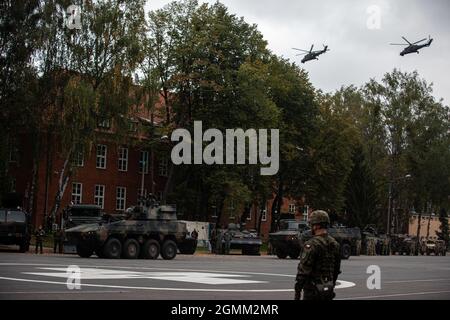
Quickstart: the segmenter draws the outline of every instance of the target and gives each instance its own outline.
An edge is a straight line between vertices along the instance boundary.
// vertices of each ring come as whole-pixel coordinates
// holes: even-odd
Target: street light
[[[386,230],[387,235],[390,235],[391,233],[391,211],[392,193],[392,185],[394,181],[398,181],[411,178],[412,177],[411,174],[408,174],[403,177],[398,178],[396,179],[392,179],[389,183],[389,189],[388,208],[387,229]]]
[[[152,195],[153,193],[154,182],[153,175],[153,151],[152,144],[160,142],[165,141],[169,139],[167,135],[163,135],[158,139],[154,139],[150,141],[151,153],[151,161],[152,167],[150,168],[152,177]],[[144,191],[145,173],[145,168],[147,164],[148,159],[145,159],[143,156],[142,160],[142,164],[141,181],[141,198],[144,198]]]

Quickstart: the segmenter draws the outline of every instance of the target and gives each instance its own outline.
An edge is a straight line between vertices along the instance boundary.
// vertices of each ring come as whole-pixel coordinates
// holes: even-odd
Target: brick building
[[[439,215],[425,213],[421,215],[420,222],[420,233],[419,238],[427,238],[437,239],[437,235],[436,232],[439,232],[441,224],[439,220]],[[418,224],[419,216],[418,212],[411,215],[409,222],[408,234],[411,236],[417,236]],[[450,222],[450,218],[447,218],[449,222]]]
[[[108,213],[117,213],[136,203],[141,192],[141,185],[144,184],[144,194],[153,193],[157,198],[161,198],[167,180],[169,164],[169,148],[166,157],[162,151],[154,152],[149,145],[158,139],[145,136],[142,129],[150,123],[158,125],[160,119],[149,111],[140,110],[132,119],[130,130],[125,140],[120,143],[114,138],[114,125],[108,121],[98,122],[97,137],[86,154],[77,154],[72,163],[73,170],[62,197],[59,209],[55,217],[59,222],[62,209],[71,203],[98,204]],[[49,141],[44,134],[39,139],[41,146],[37,161],[33,164],[32,153],[33,147],[30,136],[24,135],[16,139],[11,149],[9,173],[12,179],[11,190],[23,196],[22,207],[32,214],[33,225],[50,225],[49,218],[55,205],[60,183],[60,174],[64,167],[65,157],[62,153],[62,148],[56,136]],[[274,199],[267,201],[265,208],[252,207],[246,222],[246,229],[260,229],[262,238],[267,239],[270,228],[272,205]],[[284,198],[281,208],[281,215],[306,221],[309,208],[300,201]],[[238,222],[240,213],[224,206],[221,223]],[[211,222],[216,222],[214,212],[207,218]],[[164,107],[161,100],[156,106],[156,110]],[[33,171],[36,171],[36,179],[33,184]],[[161,139],[157,143],[164,143]],[[185,216],[192,216],[191,212]]]

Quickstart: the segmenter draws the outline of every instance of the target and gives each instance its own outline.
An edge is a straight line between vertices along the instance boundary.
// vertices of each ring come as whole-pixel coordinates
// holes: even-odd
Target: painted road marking
[[[83,269],[88,269],[86,274],[91,274],[95,279],[99,279],[98,271],[101,270],[102,277],[111,277],[109,279],[117,279],[116,276],[125,276],[125,279],[135,278],[144,276],[146,278],[167,280],[184,281],[188,282],[185,275],[188,273],[193,274],[197,274],[196,282],[201,279],[203,284],[206,272],[209,285],[212,277],[214,281],[242,281],[255,281],[252,283],[267,283],[267,281],[262,281],[242,279],[246,275],[265,275],[294,278],[294,275],[266,273],[248,272],[226,271],[220,270],[221,273],[212,273],[208,270],[182,269],[160,268],[138,267],[113,267],[117,269],[163,270],[163,272],[137,272],[139,271],[124,272],[121,270],[102,269],[94,266],[88,266]],[[157,290],[177,291],[230,292],[293,292],[293,289],[223,289],[201,288],[182,288],[150,287],[123,286],[100,284],[90,284],[82,283],[82,286],[111,288],[128,289]],[[67,266],[60,264],[41,264],[19,263],[0,263],[0,265],[10,265],[39,266],[41,270],[58,271],[60,272],[23,272],[23,273],[42,276],[51,274],[53,276],[67,278],[66,271]],[[66,285],[66,282],[49,281],[33,279],[27,279],[8,277],[0,277],[0,279],[12,281],[17,281],[38,283],[59,284]],[[339,280],[337,282],[336,289],[340,289],[354,287],[355,283],[347,281]],[[170,272],[174,270],[183,271],[178,273]],[[57,266],[57,268],[51,267],[52,266]]]
[[[346,300],[365,299],[375,299],[387,297],[396,297],[405,296],[420,295],[435,294],[450,293],[450,291],[437,291],[435,292],[424,292],[408,293],[390,294],[384,295],[370,296],[356,297],[352,297],[340,299],[336,299],[339,300]]]
[[[264,281],[241,279],[249,276],[245,275],[214,273],[190,272],[138,272],[108,269],[88,268],[80,268],[81,274],[80,273],[81,280],[128,279],[149,279],[186,282],[191,283],[197,283],[211,285],[222,285],[245,284],[268,283]],[[25,274],[52,277],[67,278],[67,268],[55,268],[41,267],[37,269],[56,271],[58,272],[22,272]]]

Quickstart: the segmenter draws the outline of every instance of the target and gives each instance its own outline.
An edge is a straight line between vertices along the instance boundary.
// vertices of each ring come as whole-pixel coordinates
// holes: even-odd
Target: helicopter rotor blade
[[[312,45],[309,52],[312,52],[314,45],[313,43]]]
[[[411,44],[403,35],[402,37],[410,46]]]
[[[301,54],[296,54],[296,56],[302,56],[308,54],[306,53],[299,53]]]
[[[423,39],[413,43],[414,44],[420,43],[421,42],[427,40],[427,38],[425,38]]]
[[[394,45],[403,46],[408,46],[408,44],[404,44],[390,43],[390,45]]]
[[[292,49],[300,51],[307,53],[309,52],[309,51],[301,49],[296,48],[292,48]]]

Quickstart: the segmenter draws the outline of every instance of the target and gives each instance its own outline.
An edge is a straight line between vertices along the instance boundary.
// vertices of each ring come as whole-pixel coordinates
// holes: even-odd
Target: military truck
[[[4,208],[0,208],[0,244],[11,245],[18,245],[20,252],[25,252],[29,250],[29,248],[31,237],[31,228],[30,215],[24,211],[20,209]]]
[[[284,259],[288,256],[293,259],[298,258],[301,249],[300,244],[300,233],[309,228],[305,221],[298,221],[294,219],[284,219],[279,221],[279,231],[273,233],[269,233],[269,242],[278,258]]]
[[[446,251],[445,242],[442,240],[433,240],[429,239],[421,242],[420,251],[422,255],[431,255],[432,252],[436,256],[440,255],[444,256],[446,255]]]
[[[187,231],[186,224],[177,220],[175,206],[167,205],[159,205],[155,200],[145,200],[139,205],[127,209],[127,219],[111,222],[100,221],[99,223],[87,224],[82,225],[66,230],[66,236],[71,242],[75,242],[78,255],[82,257],[89,257],[94,253],[101,258],[107,258],[116,259],[121,258],[134,259],[138,258],[153,259],[157,259],[159,255],[168,260],[175,258],[177,251],[177,245],[186,241]]]
[[[309,227],[306,223],[298,222],[295,220],[291,220],[282,222],[280,220],[280,227],[286,228],[278,232],[269,234],[269,239],[277,257],[283,259],[288,256],[294,259],[298,257],[305,242],[312,237],[311,231]],[[336,225],[328,229],[328,233],[340,243],[341,251],[341,255],[342,259],[348,259],[352,255],[359,255],[359,251],[361,244],[361,233],[359,228],[349,228]],[[297,226],[297,232],[294,231]]]

